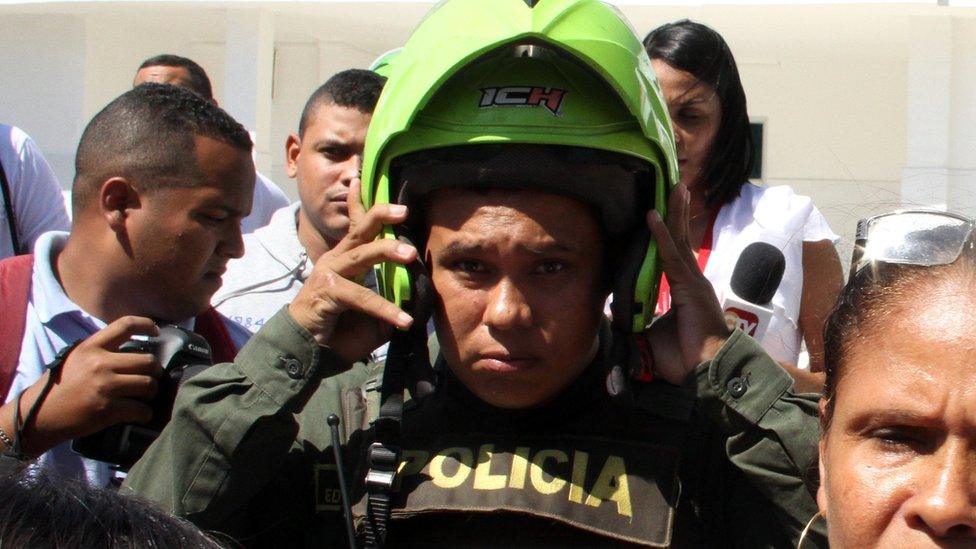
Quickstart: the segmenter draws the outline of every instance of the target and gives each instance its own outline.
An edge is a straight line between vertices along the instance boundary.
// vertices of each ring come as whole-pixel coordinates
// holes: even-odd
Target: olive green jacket
[[[330,350],[321,346],[283,310],[269,321],[240,352],[235,363],[215,366],[188,381],[178,395],[172,421],[127,477],[123,489],[155,501],[174,514],[188,518],[203,529],[223,532],[250,546],[278,545],[333,546],[346,543],[338,504],[331,434],[325,418],[334,413],[341,418],[341,436],[354,503],[362,500],[363,454],[371,439],[370,423],[377,413],[382,365],[358,363],[351,368]],[[661,538],[643,542],[677,546],[795,546],[805,524],[818,512],[815,500],[818,427],[816,397],[792,393],[792,380],[752,339],[736,330],[713,361],[701,364],[682,388],[656,382],[637,386],[637,407],[623,409],[606,399],[597,373],[586,374],[546,423],[519,420],[501,431],[519,436],[522,444],[538,446],[540,433],[557,442],[562,432],[568,441],[582,435],[616,441],[675,449],[676,486],[661,491],[674,512],[636,506],[628,524],[645,513],[663,514]],[[481,524],[468,512],[460,522],[444,519],[455,515],[406,514],[416,527],[390,530],[394,545],[398,532],[415,542],[555,544],[588,538],[562,537],[566,525],[549,520],[543,537],[525,537],[525,532],[541,530],[524,522],[524,513],[492,514]],[[403,413],[405,430],[442,449],[454,435],[492,442],[480,451],[503,446],[496,423],[498,411],[481,414],[478,403],[449,396],[467,392],[455,382],[443,396],[420,402]],[[474,495],[480,474],[498,477],[499,466],[477,462],[496,471],[475,471]],[[815,531],[809,546],[824,546],[823,531]],[[617,541],[635,540],[622,535]]]

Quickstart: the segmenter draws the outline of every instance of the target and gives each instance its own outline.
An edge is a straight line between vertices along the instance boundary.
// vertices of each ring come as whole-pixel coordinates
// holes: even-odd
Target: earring
[[[796,549],[802,549],[803,544],[812,528],[813,525],[818,518],[823,518],[826,523],[826,518],[823,514],[821,510],[818,510],[808,522],[802,531],[797,544]]]

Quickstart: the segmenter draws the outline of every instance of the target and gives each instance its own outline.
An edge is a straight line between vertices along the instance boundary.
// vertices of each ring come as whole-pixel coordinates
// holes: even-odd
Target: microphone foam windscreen
[[[785,257],[779,249],[769,243],[761,242],[756,242],[749,245],[743,250],[734,268],[730,286],[734,293],[742,300],[759,305],[765,305],[770,302],[781,282],[785,268]]]

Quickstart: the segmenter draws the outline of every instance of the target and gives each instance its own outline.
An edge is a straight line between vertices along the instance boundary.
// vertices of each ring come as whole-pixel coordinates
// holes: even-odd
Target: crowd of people
[[[748,182],[754,155],[745,95],[731,50],[715,30],[687,19],[661,26],[640,40],[619,13],[598,0],[499,0],[488,14],[477,0],[446,0],[431,11],[406,44],[373,68],[340,71],[312,93],[284,146],[287,175],[297,181],[298,200],[293,204],[253,166],[251,135],[218,105],[204,69],[182,56],[160,55],[142,62],[129,89],[96,114],[80,136],[68,212],[54,176],[29,136],[0,125],[4,221],[0,229],[0,379],[0,495],[0,545],[27,546],[502,546],[961,547],[976,543],[976,370],[973,365],[974,221],[946,212],[905,210],[861,221],[848,283],[834,246],[838,238],[808,197]],[[739,295],[743,276],[777,281],[757,304],[770,312],[757,338],[730,323],[724,302]],[[756,241],[774,248],[782,276],[741,271],[738,261]]]

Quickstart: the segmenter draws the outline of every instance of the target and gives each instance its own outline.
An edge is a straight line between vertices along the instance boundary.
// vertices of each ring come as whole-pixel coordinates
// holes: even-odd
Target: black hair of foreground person
[[[209,537],[189,522],[166,514],[144,500],[122,496],[113,490],[94,488],[76,480],[23,468],[10,474],[0,476],[0,547],[13,549],[26,548],[97,548],[113,549],[144,548],[175,549],[220,548],[226,546]]]

